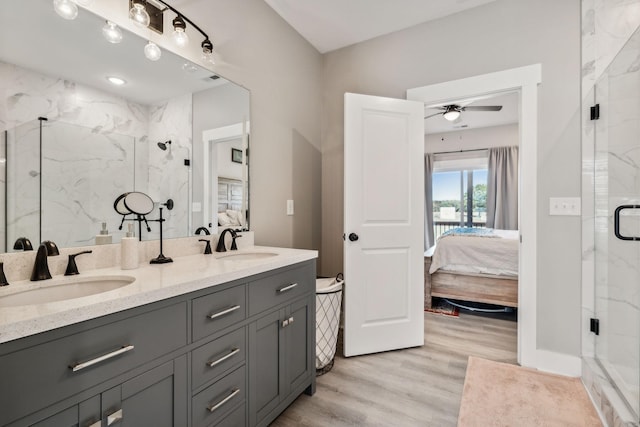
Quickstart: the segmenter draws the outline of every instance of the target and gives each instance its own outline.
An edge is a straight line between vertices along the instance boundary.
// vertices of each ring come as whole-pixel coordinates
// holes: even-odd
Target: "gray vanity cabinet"
[[[266,426],[294,400],[303,390],[312,395],[315,385],[315,309],[314,274],[305,274],[304,268],[297,271],[293,270],[250,285],[249,291],[250,311],[253,292],[260,293],[259,308],[271,307],[249,325],[249,365],[250,379],[249,418],[251,426]],[[296,283],[295,291],[288,295],[280,291]],[[273,305],[265,304],[265,299],[270,299]],[[289,304],[282,303],[292,300]],[[280,303],[273,307],[274,302]]]
[[[80,323],[0,344],[0,427],[106,427],[111,426],[154,427],[248,426],[267,425],[302,392],[313,393],[315,385],[314,353],[315,347],[315,262],[308,261]]]

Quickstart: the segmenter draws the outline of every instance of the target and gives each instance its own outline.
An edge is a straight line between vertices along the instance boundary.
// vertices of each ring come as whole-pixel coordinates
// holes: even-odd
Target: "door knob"
[[[355,233],[350,233],[348,237],[350,241],[352,241],[353,242],[358,240],[359,238],[359,236]]]

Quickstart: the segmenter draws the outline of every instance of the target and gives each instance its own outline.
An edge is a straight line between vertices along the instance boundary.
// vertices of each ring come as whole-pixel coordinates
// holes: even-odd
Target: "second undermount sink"
[[[40,304],[67,300],[99,294],[120,288],[128,285],[134,282],[135,278],[128,276],[94,276],[84,278],[78,277],[59,279],[53,279],[56,283],[43,283],[42,287],[35,288],[0,296],[0,307],[7,307]]]
[[[225,255],[218,257],[218,259],[226,261],[245,261],[256,260],[273,257],[278,255],[277,253],[267,252],[243,252],[239,253],[236,253]]]

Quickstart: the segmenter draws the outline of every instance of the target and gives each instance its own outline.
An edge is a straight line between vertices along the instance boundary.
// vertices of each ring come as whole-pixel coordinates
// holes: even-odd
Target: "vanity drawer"
[[[193,397],[192,402],[192,418],[194,427],[209,426],[220,421],[232,412],[239,404],[244,403],[246,395],[246,369],[244,365],[218,381]]]
[[[246,310],[245,285],[240,285],[228,289],[210,294],[193,300],[192,313],[193,335],[193,341],[196,341],[207,336],[239,322],[245,319],[246,315]]]
[[[103,325],[11,353],[0,357],[0,400],[3,408],[0,412],[0,425],[30,413],[36,408],[42,408],[155,359],[187,344],[187,306],[184,302]]]
[[[221,337],[192,351],[192,386],[194,390],[223,373],[230,368],[245,361],[246,357],[246,328],[244,327]]]
[[[306,266],[286,271],[254,281],[249,284],[249,315],[251,316],[261,312],[279,304],[307,294],[313,291],[315,284],[314,270],[313,265],[306,265]]]

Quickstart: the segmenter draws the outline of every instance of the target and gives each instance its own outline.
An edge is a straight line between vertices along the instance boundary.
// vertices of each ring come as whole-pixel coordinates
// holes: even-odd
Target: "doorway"
[[[452,81],[407,90],[407,99],[421,101],[427,105],[431,105],[510,91],[518,91],[520,103],[519,131],[520,141],[519,159],[520,171],[519,194],[535,195],[532,197],[520,197],[518,221],[520,232],[518,301],[519,299],[517,361],[522,366],[538,368],[540,363],[536,348],[537,326],[537,235],[536,215],[537,209],[537,129],[538,90],[537,86],[541,81],[541,64],[528,66]]]

